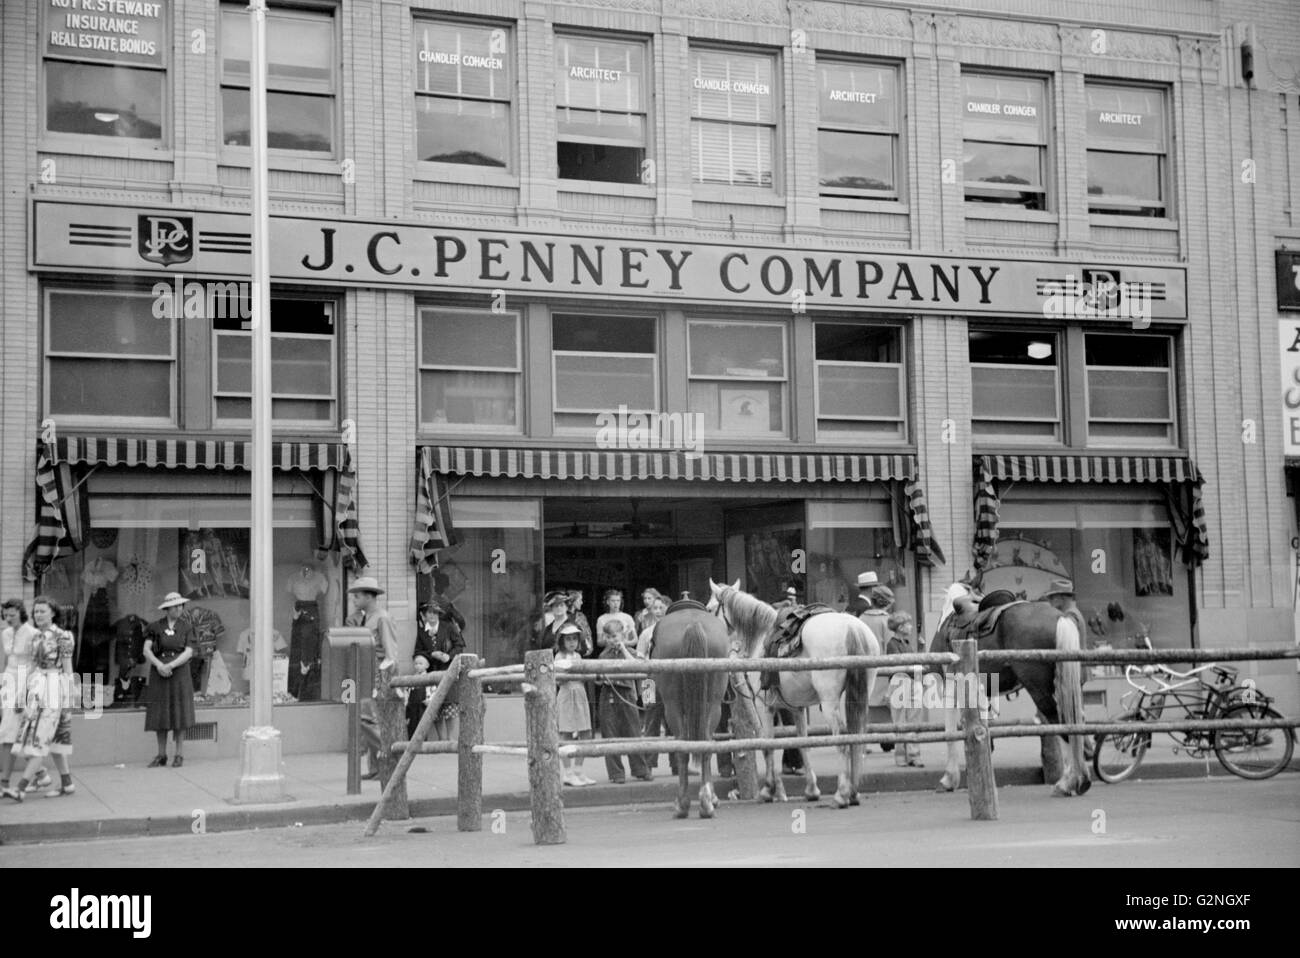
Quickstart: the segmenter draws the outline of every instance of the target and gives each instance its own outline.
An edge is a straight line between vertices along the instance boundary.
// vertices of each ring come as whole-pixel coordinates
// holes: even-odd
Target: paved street
[[[1074,867],[1299,866],[1300,862],[1300,776],[1289,772],[1263,783],[1224,779],[1134,782],[1116,786],[1097,785],[1083,799],[1054,799],[1044,786],[1003,787],[999,792],[1001,820],[981,824],[969,820],[966,796],[915,792],[872,795],[863,807],[845,811],[793,802],[784,806],[723,804],[715,821],[674,821],[665,804],[570,810],[566,815],[568,843],[561,847],[534,847],[527,813],[499,813],[505,833],[494,833],[490,814],[480,834],[457,834],[454,818],[444,817],[386,824],[374,840],[363,839],[360,823],[213,834],[0,847],[0,866],[118,867],[429,866],[813,866],[1069,866]]]

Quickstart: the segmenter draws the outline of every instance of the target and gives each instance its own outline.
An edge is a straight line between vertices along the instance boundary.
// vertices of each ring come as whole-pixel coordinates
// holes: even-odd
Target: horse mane
[[[744,646],[748,657],[758,657],[764,639],[771,631],[778,615],[774,607],[749,594],[727,585],[723,592],[722,599],[726,604],[733,628],[742,636]]]

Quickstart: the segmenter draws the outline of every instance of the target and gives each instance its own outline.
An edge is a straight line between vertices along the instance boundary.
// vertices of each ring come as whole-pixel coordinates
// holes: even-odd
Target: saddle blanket
[[[786,607],[780,611],[771,631],[764,644],[764,657],[775,658],[796,657],[802,649],[801,633],[804,624],[814,616],[837,611],[826,604],[815,603],[807,605]],[[775,685],[778,673],[772,672],[763,672],[761,688],[766,689]]]

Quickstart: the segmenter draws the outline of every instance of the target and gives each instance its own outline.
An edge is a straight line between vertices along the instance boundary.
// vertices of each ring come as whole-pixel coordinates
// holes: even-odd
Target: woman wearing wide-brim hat
[[[151,666],[149,681],[145,696],[146,706],[145,730],[156,733],[157,753],[148,768],[167,766],[166,740],[168,731],[173,732],[174,746],[173,768],[183,765],[183,733],[195,725],[194,688],[189,662],[197,650],[198,637],[189,619],[182,614],[188,600],[176,592],[170,592],[158,607],[165,616],[151,624],[145,632],[144,656]]]

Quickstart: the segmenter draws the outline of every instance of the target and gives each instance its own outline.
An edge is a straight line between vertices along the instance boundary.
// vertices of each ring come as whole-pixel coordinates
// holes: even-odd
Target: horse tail
[[[707,741],[711,739],[712,729],[708,727],[709,711],[708,693],[711,674],[699,672],[688,672],[681,675],[681,705],[682,723],[679,737],[684,740]],[[700,623],[694,622],[684,630],[681,658],[688,659],[708,658],[707,632]]]
[[[845,702],[847,730],[849,734],[857,734],[863,731],[867,724],[869,695],[876,676],[876,668],[856,667],[847,670],[845,690]],[[879,641],[871,630],[862,622],[855,620],[850,626],[847,637],[847,655],[879,655],[881,651]]]
[[[1082,667],[1079,661],[1061,661],[1056,664],[1055,698],[1059,722],[1066,724],[1083,723],[1082,680]],[[1081,646],[1079,629],[1071,617],[1063,615],[1056,622],[1056,649],[1078,651]],[[1084,754],[1084,735],[1069,735],[1068,740],[1074,762],[1075,773],[1079,778],[1080,794],[1087,791],[1089,779]]]

